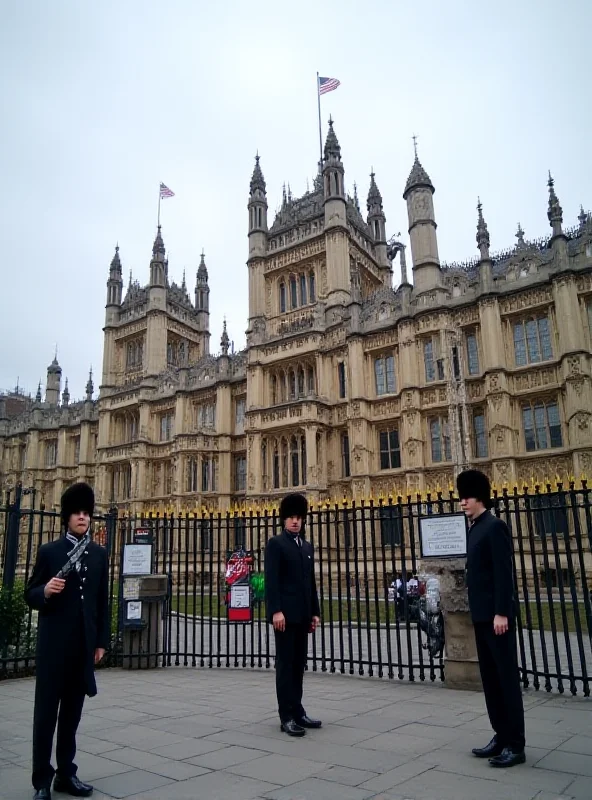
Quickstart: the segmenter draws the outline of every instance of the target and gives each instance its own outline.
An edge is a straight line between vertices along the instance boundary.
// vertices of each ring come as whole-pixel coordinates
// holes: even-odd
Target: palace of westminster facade
[[[311,190],[298,199],[287,193],[273,223],[269,224],[265,181],[257,157],[248,195],[249,307],[246,350],[234,354],[224,326],[219,356],[210,355],[208,273],[203,256],[197,272],[195,295],[168,280],[168,264],[160,228],[154,241],[148,285],[131,282],[125,295],[118,247],[109,268],[102,377],[97,400],[90,375],[85,400],[72,404],[56,358],[48,368],[44,399],[40,386],[35,399],[16,392],[0,396],[0,488],[19,483],[38,490],[47,507],[57,507],[62,490],[77,479],[94,484],[100,509],[116,504],[122,511],[224,509],[242,505],[272,506],[289,490],[305,491],[310,500],[408,495],[448,487],[460,469],[471,464],[486,471],[499,487],[592,474],[592,216],[582,210],[575,228],[563,229],[562,209],[549,176],[549,238],[529,243],[519,225],[516,246],[498,254],[490,253],[489,232],[479,203],[477,222],[478,257],[466,264],[439,264],[432,182],[416,156],[402,196],[407,201],[413,284],[408,281],[405,245],[387,237],[382,199],[372,174],[365,219],[356,196],[346,196],[340,145],[330,122],[322,167]],[[400,258],[401,285],[392,288],[393,262]]]

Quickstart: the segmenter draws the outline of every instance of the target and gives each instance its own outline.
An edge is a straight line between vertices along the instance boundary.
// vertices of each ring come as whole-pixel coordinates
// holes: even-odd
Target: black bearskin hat
[[[464,499],[473,498],[483,503],[487,509],[491,507],[491,486],[488,478],[483,472],[476,470],[467,470],[460,473],[457,477],[457,487],[459,498]]]
[[[279,516],[282,523],[288,518],[294,516],[300,517],[305,521],[308,509],[308,504],[306,499],[302,494],[294,493],[288,495],[283,498],[280,505]]]
[[[61,498],[61,517],[63,525],[67,528],[69,519],[71,515],[81,511],[85,511],[92,517],[94,510],[95,501],[93,489],[88,484],[81,482],[76,482],[65,490]]]

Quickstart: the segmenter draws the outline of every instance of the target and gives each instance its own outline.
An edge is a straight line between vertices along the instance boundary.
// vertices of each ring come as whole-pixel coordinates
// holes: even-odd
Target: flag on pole
[[[173,197],[175,196],[174,192],[167,187],[166,185],[161,182],[160,185],[160,197],[161,199]]]
[[[338,79],[327,77],[318,77],[318,84],[319,96],[337,89],[340,85],[340,81]]]

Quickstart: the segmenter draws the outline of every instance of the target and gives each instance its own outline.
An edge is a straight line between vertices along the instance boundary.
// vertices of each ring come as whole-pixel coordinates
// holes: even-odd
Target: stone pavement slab
[[[95,784],[94,799],[127,798],[138,800],[402,800],[592,800],[592,708],[590,700],[530,691],[524,695],[527,724],[527,764],[510,770],[494,770],[469,754],[472,747],[488,742],[491,734],[482,694],[448,690],[440,684],[406,683],[341,675],[308,673],[305,678],[305,697],[307,710],[325,721],[321,731],[309,731],[303,739],[291,739],[280,732],[276,714],[274,670],[170,668],[143,672],[105,670],[98,673],[99,694],[86,702],[78,740],[79,776]],[[30,800],[30,766],[34,679],[0,682],[0,800]]]

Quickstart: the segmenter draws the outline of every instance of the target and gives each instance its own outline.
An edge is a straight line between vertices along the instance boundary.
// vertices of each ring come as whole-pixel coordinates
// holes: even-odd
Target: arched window
[[[291,486],[297,486],[300,484],[299,475],[299,451],[298,442],[295,436],[293,436],[290,444],[291,466]]]
[[[262,487],[264,490],[268,490],[268,478],[267,447],[267,442],[263,441],[261,449],[261,461],[262,483]]]
[[[284,283],[282,282],[279,287],[280,312],[281,313],[286,313],[286,288]]]
[[[277,378],[275,374],[271,377],[271,389],[272,401],[272,405],[278,404],[277,389]]]
[[[300,290],[300,305],[307,305],[307,292],[306,277],[303,273],[299,276]]]
[[[301,367],[299,367],[298,372],[298,397],[304,397],[305,393],[305,378],[304,369]]]
[[[280,461],[279,450],[276,442],[274,449],[273,456],[273,487],[276,489],[280,488]]]
[[[306,443],[306,439],[304,433],[301,438],[301,485],[306,485],[307,481],[307,462]]]
[[[315,386],[314,371],[313,367],[308,367],[307,371],[307,375],[308,393],[313,395],[315,392]]]
[[[292,275],[290,278],[290,301],[292,309],[296,309],[298,306],[297,291],[297,287],[296,278]]]
[[[289,399],[296,399],[296,377],[295,373],[292,368],[289,373]]]
[[[289,484],[288,479],[288,442],[284,439],[282,442],[282,473],[281,477],[282,481],[282,486],[286,488]]]
[[[312,303],[316,302],[316,297],[315,276],[313,271],[309,275],[309,302]]]

